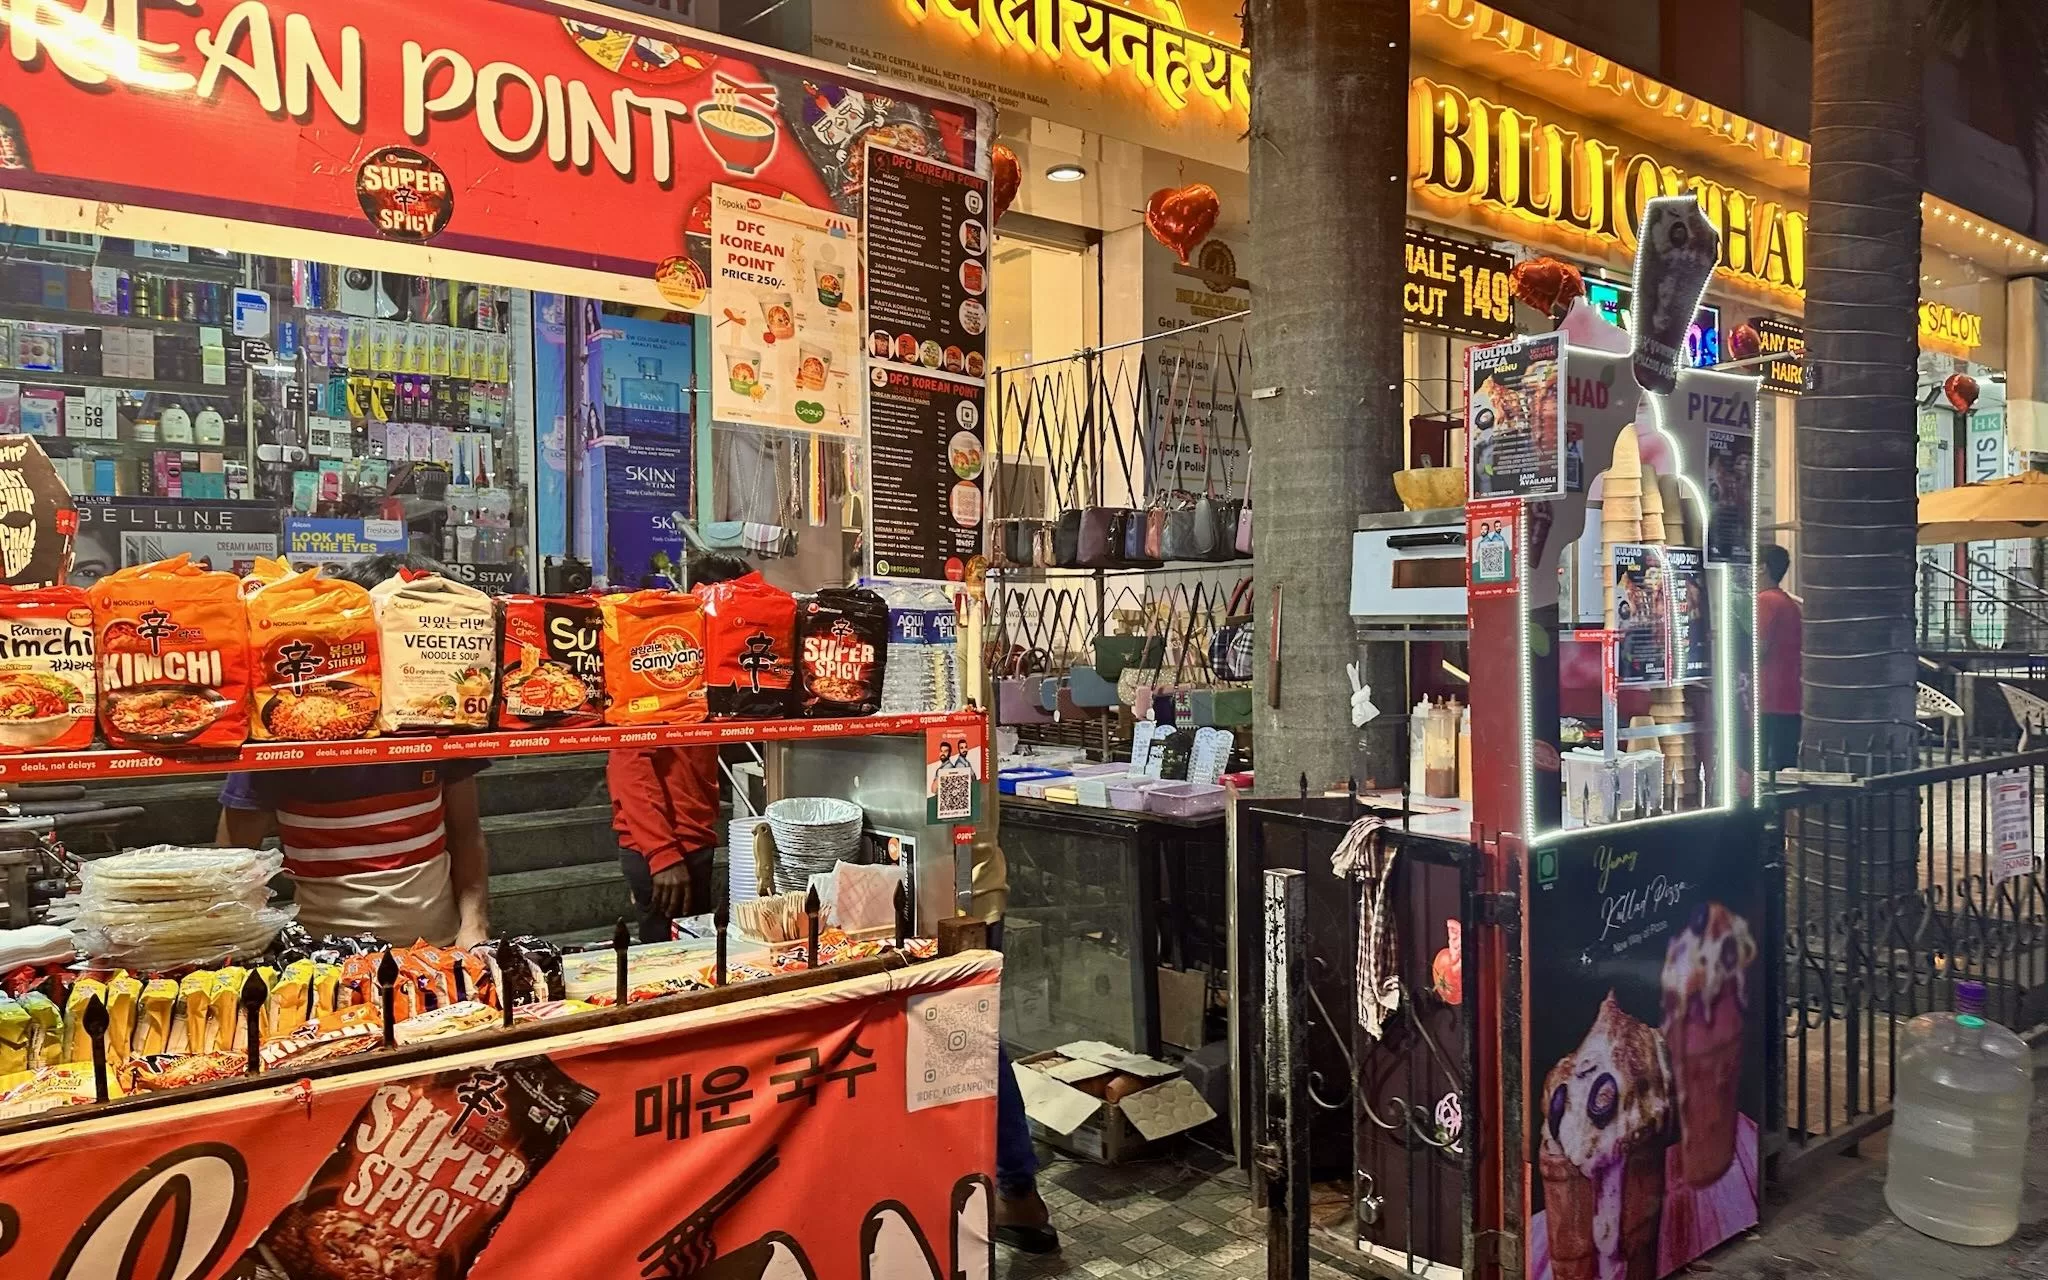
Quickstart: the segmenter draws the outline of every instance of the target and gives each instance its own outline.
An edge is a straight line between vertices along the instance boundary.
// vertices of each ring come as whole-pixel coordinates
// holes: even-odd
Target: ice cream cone
[[[1669,942],[1662,977],[1665,1037],[1674,1072],[1681,1125],[1679,1161],[1686,1183],[1697,1188],[1711,1185],[1727,1171],[1734,1154],[1748,1001],[1747,976],[1757,951],[1746,922],[1718,902],[1702,905],[1684,930]]]
[[[1565,1157],[1546,1148],[1539,1159],[1545,1190],[1545,1207],[1552,1280],[1602,1280],[1605,1275],[1624,1280],[1656,1280],[1665,1179],[1666,1146],[1661,1143],[1630,1156],[1620,1167],[1605,1174],[1621,1180],[1619,1207],[1621,1227],[1618,1252],[1621,1269],[1602,1272],[1600,1243],[1596,1237],[1597,1186]]]
[[[1558,1061],[1547,1075],[1539,1101],[1542,1133],[1539,1156],[1552,1280],[1656,1280],[1667,1152],[1672,1140],[1673,1099],[1668,1055],[1660,1034],[1621,1010],[1610,992],[1576,1052]]]

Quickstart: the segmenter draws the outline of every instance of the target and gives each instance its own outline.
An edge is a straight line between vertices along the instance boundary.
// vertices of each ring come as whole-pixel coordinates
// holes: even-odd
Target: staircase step
[[[557,867],[605,864],[617,875],[618,846],[611,824],[609,804],[487,816],[482,820],[493,874],[516,874]]]
[[[496,936],[533,935],[547,937],[584,934],[599,928],[606,939],[619,916],[632,916],[631,895],[618,867],[591,864],[498,874],[490,877],[491,929]]]

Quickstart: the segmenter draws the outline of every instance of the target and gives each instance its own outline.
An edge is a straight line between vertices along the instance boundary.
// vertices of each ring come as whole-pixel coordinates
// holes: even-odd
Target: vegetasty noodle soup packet
[[[257,740],[338,740],[373,735],[380,706],[380,638],[369,591],[354,582],[321,577],[318,569],[265,579],[253,574],[244,580],[250,646],[254,664],[254,711],[250,736]]]
[[[766,582],[757,572],[736,579],[697,586],[693,592],[703,604],[707,702],[712,716],[766,719],[787,715],[794,681],[794,655],[797,605],[794,596]]]
[[[99,708],[101,727],[110,745],[129,748],[196,747],[237,747],[246,740],[249,727],[250,664],[247,628],[239,581],[233,574],[204,570],[182,554],[171,559],[125,568],[103,577],[88,592],[94,622],[100,675]]]
[[[501,692],[497,721],[499,728],[520,729],[597,726],[603,723],[605,698],[602,646],[603,622],[596,598],[586,595],[554,596],[513,595],[501,598],[502,628],[500,656]]]
[[[704,624],[699,600],[690,594],[661,589],[602,596],[604,680],[609,700],[605,722],[616,725],[691,724],[706,720]]]
[[[496,673],[496,624],[491,600],[485,593],[436,574],[415,574],[405,571],[369,591],[381,640],[382,708],[378,723],[385,732],[428,732],[442,730],[481,730],[489,726]]]
[[[799,711],[806,717],[868,716],[879,708],[887,653],[888,608],[878,593],[862,588],[828,588],[799,600],[797,614],[798,636]]]
[[[0,588],[0,747],[12,750],[70,750],[90,747],[93,736],[96,686],[92,617],[85,592],[72,586],[38,589]]]
[[[263,1232],[235,1272],[263,1280],[436,1280],[469,1275],[514,1201],[561,1147],[598,1097],[546,1058],[535,1057],[378,1085],[302,1193]]]

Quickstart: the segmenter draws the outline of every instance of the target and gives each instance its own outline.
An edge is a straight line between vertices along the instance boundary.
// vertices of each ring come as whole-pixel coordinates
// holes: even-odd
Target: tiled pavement
[[[1153,1280],[1264,1280],[1264,1216],[1253,1210],[1245,1179],[1219,1156],[1188,1146],[1171,1159],[1113,1168],[1075,1162],[1042,1150],[1041,1188],[1063,1241],[1062,1252],[1039,1259],[999,1249],[998,1276],[1005,1280]],[[1825,1158],[1809,1165],[1794,1184],[1776,1190],[1762,1230],[1724,1247],[1689,1270],[1728,1280],[2048,1280],[2048,1073],[2038,1073],[2029,1166],[2018,1235],[2003,1246],[1979,1249],[1948,1245],[1922,1236],[1888,1214],[1882,1192],[1885,1170],[1883,1136],[1867,1141],[1859,1155]],[[1317,1263],[1311,1280],[1334,1280],[1345,1273]]]

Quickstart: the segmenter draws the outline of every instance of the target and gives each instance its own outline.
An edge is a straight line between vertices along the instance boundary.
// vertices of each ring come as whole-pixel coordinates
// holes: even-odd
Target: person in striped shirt
[[[284,870],[294,881],[299,923],[315,935],[371,933],[388,942],[470,946],[488,939],[488,855],[481,824],[476,774],[488,765],[484,761],[443,760],[230,774],[222,787],[219,841],[231,847],[258,848],[267,837],[277,835],[285,856]],[[405,567],[439,570],[423,558],[380,556],[356,563],[340,575],[371,587]]]

